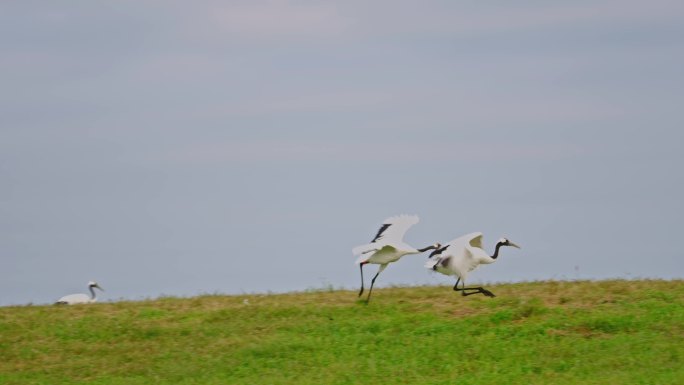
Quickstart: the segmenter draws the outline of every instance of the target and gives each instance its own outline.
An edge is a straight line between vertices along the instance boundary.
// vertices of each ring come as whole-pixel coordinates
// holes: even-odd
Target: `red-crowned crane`
[[[95,281],[89,281],[88,285],[91,295],[83,294],[83,293],[67,295],[59,299],[56,303],[61,305],[66,304],[66,305],[79,304],[92,303],[97,301],[96,294],[94,288],[104,291]]]
[[[483,234],[479,232],[475,232],[457,238],[438,248],[430,254],[429,259],[425,267],[446,275],[453,275],[457,277],[457,281],[452,290],[460,291],[463,296],[480,293],[491,298],[495,296],[492,292],[481,287],[465,287],[465,281],[469,272],[473,270],[482,264],[490,264],[496,261],[499,254],[500,247],[505,246],[520,248],[519,246],[505,238],[501,238],[496,244],[494,253],[490,256],[484,249],[482,243]],[[460,281],[464,282],[461,288],[458,287]]]
[[[361,279],[361,288],[359,292],[359,298],[364,291],[363,266],[367,264],[376,264],[380,265],[379,269],[371,281],[371,285],[366,302],[369,301],[374,283],[379,274],[386,268],[388,264],[397,261],[403,256],[409,254],[418,254],[429,250],[438,249],[440,245],[436,244],[420,249],[416,249],[405,243],[402,239],[409,228],[419,222],[418,216],[401,215],[388,218],[382,224],[376,235],[370,243],[352,248],[353,255],[360,255],[356,261],[360,265]]]

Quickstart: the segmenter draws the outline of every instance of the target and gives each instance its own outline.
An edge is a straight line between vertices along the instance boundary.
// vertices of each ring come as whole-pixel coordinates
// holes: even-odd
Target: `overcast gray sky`
[[[65,294],[85,291],[87,280],[96,279],[106,290],[103,300],[209,293],[276,292],[327,287],[359,288],[359,277],[350,248],[370,241],[384,218],[401,213],[420,215],[422,221],[408,232],[406,240],[417,248],[474,231],[483,231],[488,248],[503,235],[524,247],[506,251],[497,263],[472,274],[473,282],[592,278],[684,278],[681,245],[684,186],[684,117],[684,5],[679,1],[458,2],[454,1],[212,1],[135,1],[2,2],[0,15],[0,305],[51,302]],[[424,271],[425,255],[406,257],[383,272],[376,285],[453,283],[451,279]]]

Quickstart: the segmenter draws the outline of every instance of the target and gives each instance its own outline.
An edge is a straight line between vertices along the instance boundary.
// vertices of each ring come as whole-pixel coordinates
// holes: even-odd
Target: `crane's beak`
[[[105,290],[98,285],[93,286],[104,292]]]
[[[511,246],[516,248],[521,249],[521,247],[514,243],[509,241],[508,244],[508,246]]]

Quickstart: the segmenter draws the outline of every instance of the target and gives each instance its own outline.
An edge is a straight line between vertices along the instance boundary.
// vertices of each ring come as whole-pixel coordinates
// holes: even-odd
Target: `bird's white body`
[[[441,254],[430,257],[425,267],[434,270],[443,274],[456,276],[465,281],[468,274],[482,264],[489,264],[495,262],[495,259],[491,258],[484,249],[482,244],[483,234],[480,232],[474,232],[455,239],[442,246],[447,248]]]
[[[388,264],[397,261],[405,255],[419,253],[419,251],[403,243],[404,244],[385,245],[369,254],[371,255],[362,255],[357,258],[356,263]]]
[[[81,293],[77,294],[73,294],[64,296],[60,298],[57,302],[67,304],[80,304],[96,302],[97,298],[96,297],[92,298],[86,294]]]
[[[443,274],[456,276],[457,280],[453,290],[460,291],[463,296],[467,296],[479,293],[489,297],[495,297],[493,293],[482,287],[465,287],[465,282],[468,274],[482,264],[490,264],[496,261],[498,257],[500,247],[505,246],[510,246],[519,248],[519,246],[505,238],[501,238],[496,244],[494,254],[490,256],[483,248],[483,235],[479,232],[475,232],[457,238],[438,248],[431,254],[425,267]],[[463,282],[462,288],[458,288],[459,282]]]
[[[68,305],[81,304],[93,303],[97,301],[97,297],[94,288],[99,288],[97,289],[103,290],[95,281],[89,281],[88,285],[91,295],[81,293],[68,295],[61,297],[55,304],[64,304]]]

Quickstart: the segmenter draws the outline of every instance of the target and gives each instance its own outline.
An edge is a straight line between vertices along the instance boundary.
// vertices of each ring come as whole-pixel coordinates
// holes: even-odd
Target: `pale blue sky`
[[[403,213],[420,215],[421,221],[405,237],[416,248],[474,231],[483,231],[488,246],[504,235],[522,246],[471,276],[476,282],[619,277],[684,278],[684,265],[679,243],[684,194],[683,107],[684,94],[684,5],[677,1],[609,1],[525,2],[381,1],[371,2],[243,1],[154,2],[3,2],[0,14],[0,305],[50,302],[64,294],[85,291],[88,280],[95,279],[107,290],[102,299],[136,298],[216,292],[229,293],[301,290],[326,286],[358,288],[358,272],[350,248],[370,240],[385,217]],[[426,256],[410,256],[384,271],[377,285],[452,283],[449,278],[428,274],[422,267]]]

